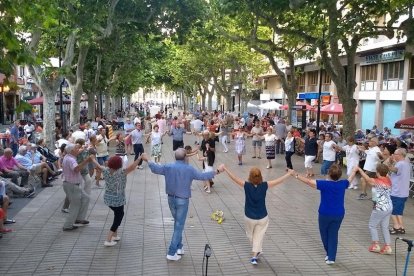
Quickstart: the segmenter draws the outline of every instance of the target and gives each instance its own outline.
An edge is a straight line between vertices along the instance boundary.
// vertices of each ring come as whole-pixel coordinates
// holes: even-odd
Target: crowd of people
[[[11,230],[4,227],[2,223],[15,223],[7,215],[7,207],[10,201],[8,193],[19,193],[31,197],[35,191],[27,182],[29,176],[38,176],[43,187],[52,187],[51,181],[63,171],[63,186],[66,196],[61,212],[68,213],[62,230],[71,231],[89,223],[86,217],[94,176],[96,188],[105,188],[104,202],[114,213],[114,220],[103,246],[116,246],[121,238],[118,231],[124,215],[126,176],[136,169],[144,169],[143,162],[147,162],[152,173],[164,175],[169,206],[174,220],[174,231],[167,255],[167,260],[178,261],[184,253],[182,236],[191,195],[192,180],[204,180],[204,192],[212,193],[214,175],[225,172],[233,182],[245,189],[245,212],[246,234],[252,245],[251,263],[256,265],[262,250],[263,239],[269,222],[265,201],[267,189],[282,183],[291,176],[320,191],[321,197],[318,220],[321,239],[326,254],[325,263],[330,265],[335,263],[338,243],[338,233],[345,214],[344,201],[345,189],[361,189],[360,200],[371,198],[375,205],[368,223],[372,241],[368,251],[384,254],[391,254],[390,234],[406,234],[403,220],[404,206],[410,191],[410,177],[412,169],[407,155],[413,145],[409,133],[405,132],[399,137],[393,137],[387,128],[382,133],[375,127],[365,133],[358,129],[354,136],[342,137],[341,130],[334,125],[322,124],[317,132],[312,119],[303,131],[291,125],[287,119],[269,113],[261,117],[251,114],[245,115],[215,112],[180,113],[175,116],[162,111],[152,116],[132,116],[125,119],[121,130],[110,137],[107,122],[97,116],[95,121],[76,126],[68,132],[57,133],[56,151],[49,150],[42,138],[35,144],[29,142],[16,148],[15,142],[6,148],[0,159],[0,203],[3,207],[0,213],[0,229],[3,234]],[[266,169],[273,169],[272,161],[281,156],[285,159],[286,174],[274,180],[264,181],[260,167],[251,168],[248,180],[244,181],[223,164],[214,168],[217,154],[232,154],[239,166],[245,165],[244,157],[249,151],[251,159],[267,159]],[[171,138],[176,161],[169,164],[162,164],[163,144],[168,134]],[[203,173],[189,165],[188,158],[194,154],[201,163]],[[295,153],[304,157],[303,167],[293,168],[292,157]],[[314,163],[321,163],[319,177],[315,178]],[[377,226],[381,226],[384,243],[381,248]],[[192,136],[191,145],[184,145],[184,135]],[[110,157],[108,145],[115,145],[115,154]],[[347,179],[341,179],[343,166],[346,166]],[[134,155],[134,162],[128,162],[128,155]],[[232,142],[234,150],[233,155],[228,148]],[[145,153],[145,144],[149,144],[149,154]],[[388,228],[391,217],[392,227]]]

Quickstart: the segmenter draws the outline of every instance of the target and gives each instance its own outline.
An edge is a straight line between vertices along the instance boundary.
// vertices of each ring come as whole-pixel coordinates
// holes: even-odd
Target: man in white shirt
[[[328,174],[329,169],[336,159],[336,152],[338,147],[337,147],[336,143],[332,140],[333,136],[331,133],[326,133],[325,136],[325,141],[323,145],[323,162],[321,168],[321,175],[325,176],[326,175]]]
[[[26,125],[24,127],[24,131],[26,135],[28,140],[31,141],[32,141],[32,136],[33,138],[32,133],[34,132],[35,128],[35,127],[29,120]]]
[[[365,163],[363,168],[365,172],[369,177],[374,178],[376,177],[376,167],[378,163],[382,158],[381,151],[378,146],[378,139],[376,138],[371,138],[368,143],[369,148],[366,150],[362,145],[359,149],[365,151],[366,154],[366,158]],[[362,178],[361,177],[361,182],[362,192],[358,198],[359,199],[361,200],[368,199],[367,192],[367,188],[366,181]]]
[[[191,121],[192,128],[195,132],[200,133],[202,130],[202,126],[204,125],[203,121],[202,121],[197,117],[195,120]],[[197,135],[196,136],[197,141],[194,143],[199,144],[199,137],[201,136]]]

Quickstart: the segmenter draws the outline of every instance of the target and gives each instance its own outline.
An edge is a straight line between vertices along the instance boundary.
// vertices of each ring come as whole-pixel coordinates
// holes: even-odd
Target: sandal
[[[390,234],[393,235],[402,234],[401,230],[402,231],[403,230],[405,235],[405,229],[402,229],[400,228],[401,229],[393,228],[389,230]]]

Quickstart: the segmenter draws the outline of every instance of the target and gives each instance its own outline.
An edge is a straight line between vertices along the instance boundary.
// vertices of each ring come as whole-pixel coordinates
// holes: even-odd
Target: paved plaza
[[[11,226],[15,232],[4,235],[0,242],[0,275],[202,275],[202,266],[204,247],[207,242],[211,245],[213,253],[209,260],[208,275],[395,275],[394,264],[394,255],[384,256],[368,252],[370,241],[368,225],[372,204],[369,200],[360,201],[356,199],[360,191],[348,191],[346,197],[346,215],[341,228],[339,247],[336,264],[329,266],[325,264],[323,248],[319,235],[317,221],[317,212],[319,201],[319,192],[310,188],[293,178],[268,191],[267,204],[270,221],[264,244],[263,254],[257,267],[250,264],[251,248],[244,232],[244,191],[236,185],[223,173],[216,177],[211,194],[204,193],[202,182],[194,181],[189,211],[184,234],[185,256],[178,262],[167,261],[165,257],[173,229],[173,222],[168,206],[163,177],[152,174],[146,164],[144,170],[137,170],[128,176],[126,213],[119,230],[122,239],[116,246],[107,248],[102,246],[113,219],[113,213],[103,202],[104,190],[93,188],[88,214],[89,225],[70,232],[63,232],[62,228],[66,214],[60,212],[65,195],[60,180],[56,181],[54,187],[45,189],[26,205],[15,217],[17,223]],[[284,156],[277,156],[272,169],[266,170],[266,159],[252,159],[249,139],[248,150],[242,167],[237,165],[233,143],[228,153],[222,153],[222,145],[217,144],[216,166],[223,163],[245,180],[250,168],[255,165],[263,168],[264,179],[273,179],[284,174],[285,165]],[[414,201],[410,198],[406,205],[405,221],[407,232],[405,238],[414,239]],[[407,246],[398,240],[397,247],[398,275],[402,274]],[[171,137],[164,137],[163,162],[173,160]],[[225,220],[221,225],[210,219],[211,212],[218,209],[225,211]],[[294,169],[303,171],[303,157],[293,156]],[[201,163],[192,156],[191,163],[201,169]],[[185,144],[194,144],[194,138],[187,135]],[[414,265],[410,265],[408,275],[414,275]],[[149,144],[144,150],[149,153]]]

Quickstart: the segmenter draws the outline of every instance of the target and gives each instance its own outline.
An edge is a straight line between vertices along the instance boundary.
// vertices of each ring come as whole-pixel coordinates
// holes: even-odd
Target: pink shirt
[[[0,159],[0,169],[3,170],[3,169],[12,170],[18,165],[17,161],[12,157],[9,159],[8,160],[5,156],[1,156]]]
[[[76,173],[74,169],[78,166],[78,164],[75,157],[74,156],[70,154],[66,154],[63,159],[62,165],[64,181],[74,184],[80,184],[82,180],[82,177],[80,171]]]

